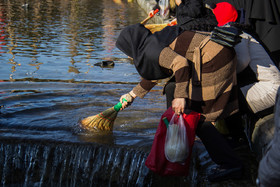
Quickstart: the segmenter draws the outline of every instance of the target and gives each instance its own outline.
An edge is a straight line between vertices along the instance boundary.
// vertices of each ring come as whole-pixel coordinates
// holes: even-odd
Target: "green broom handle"
[[[168,128],[169,124],[169,122],[167,118],[165,117],[162,118],[162,119],[164,122],[167,128]]]
[[[117,103],[114,107],[114,110],[118,112],[122,107],[122,103],[121,102]],[[124,97],[122,101],[127,101]]]

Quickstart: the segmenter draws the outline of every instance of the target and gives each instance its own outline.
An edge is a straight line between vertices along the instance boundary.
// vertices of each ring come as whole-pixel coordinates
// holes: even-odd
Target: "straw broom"
[[[151,13],[150,13],[148,17],[141,22],[141,24],[145,25],[145,27],[151,31],[153,33],[158,32],[156,31],[160,31],[167,26],[173,26],[177,24],[177,19],[175,19],[168,23],[158,24],[147,24],[146,26],[146,24],[148,21],[149,20],[160,10],[157,9],[155,10]]]
[[[114,122],[122,106],[122,103],[120,102],[115,105],[115,106],[108,109],[96,115],[87,117],[80,121],[80,126],[84,129],[91,131],[112,131]],[[126,101],[126,99],[123,99],[123,101]]]
[[[173,26],[177,24],[177,20],[176,19],[172,20],[172,21],[168,23],[158,24],[148,24],[144,26],[151,31],[153,33],[158,32],[156,31],[161,31],[163,29],[167,26]]]

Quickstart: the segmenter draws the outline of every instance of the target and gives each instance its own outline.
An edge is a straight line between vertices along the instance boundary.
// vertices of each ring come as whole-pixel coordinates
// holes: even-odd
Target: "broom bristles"
[[[96,115],[92,116],[90,116],[80,121],[80,126],[85,129],[91,131],[112,131],[113,129],[113,125],[118,113],[122,107],[122,103],[120,102],[114,106]],[[122,99],[123,103],[125,100],[127,103],[127,99],[125,98]]]
[[[159,31],[160,31],[167,26],[167,22],[166,24],[146,24],[145,27],[151,31],[153,33]]]
[[[96,115],[92,116],[90,116],[80,121],[81,127],[87,130],[92,131],[96,131],[100,130],[104,131],[112,131],[113,129],[113,124],[117,116],[118,112],[112,107]]]

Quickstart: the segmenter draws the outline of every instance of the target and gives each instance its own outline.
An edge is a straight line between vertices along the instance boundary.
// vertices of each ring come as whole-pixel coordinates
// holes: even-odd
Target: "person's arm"
[[[132,92],[137,96],[141,98],[145,98],[144,97],[157,83],[157,81],[142,79],[140,83],[137,86],[133,88]]]
[[[156,5],[152,8],[152,12],[153,11],[157,9],[161,10],[160,9],[159,4],[159,0],[156,0]]]
[[[180,55],[173,51],[170,47],[165,47],[162,51],[159,58],[159,62],[160,66],[172,70],[174,74],[176,82],[176,85],[174,93],[174,98],[175,98],[172,102],[172,109],[173,109],[175,113],[183,113],[185,109],[185,98],[188,98],[188,91],[190,76],[190,68],[188,60],[184,57]]]
[[[143,98],[157,83],[157,81],[142,79],[140,83],[136,86],[128,93],[121,96],[120,101],[122,103],[122,107],[121,110],[122,110],[132,104],[132,103],[136,97],[138,97]],[[123,99],[124,98],[128,101],[123,101]]]
[[[159,58],[159,65],[162,67],[172,70],[176,80],[176,86],[174,94],[174,98],[188,98],[188,89],[190,77],[190,68],[188,60],[184,57],[175,52],[169,47],[165,47],[162,51]]]
[[[183,3],[180,3],[180,0],[177,0],[176,3],[177,4],[176,15],[177,19],[181,19],[182,17],[186,17],[195,18],[199,17],[202,13],[201,11],[203,7],[203,2],[200,0],[187,0]]]
[[[156,0],[156,4],[149,13],[149,15],[153,14],[153,13],[157,8],[160,12],[159,0]]]

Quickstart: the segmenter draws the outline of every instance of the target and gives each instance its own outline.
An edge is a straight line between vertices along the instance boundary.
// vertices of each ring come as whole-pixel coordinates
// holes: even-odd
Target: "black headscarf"
[[[156,80],[166,78],[171,76],[159,66],[159,56],[162,50],[170,44],[182,31],[179,27],[174,26],[165,28],[161,31],[153,34],[146,28],[141,24],[136,24],[134,25],[128,26],[122,30],[117,40],[116,45],[119,49],[127,55],[133,58],[135,66],[139,74],[144,78],[148,80]]]

